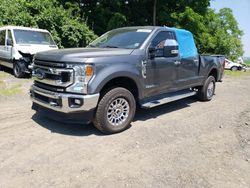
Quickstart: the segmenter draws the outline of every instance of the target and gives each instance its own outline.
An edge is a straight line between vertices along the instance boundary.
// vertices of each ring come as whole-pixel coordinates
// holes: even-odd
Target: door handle
[[[182,63],[179,61],[175,61],[174,64],[176,65],[180,65]]]

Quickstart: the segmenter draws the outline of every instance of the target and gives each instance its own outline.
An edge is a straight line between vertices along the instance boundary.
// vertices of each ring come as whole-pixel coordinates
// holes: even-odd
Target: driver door
[[[153,96],[157,94],[161,94],[166,93],[171,91],[175,88],[175,84],[177,80],[178,71],[178,67],[177,65],[179,61],[179,56],[175,57],[164,57],[164,45],[166,40],[168,39],[172,40],[176,40],[175,35],[173,32],[169,31],[160,31],[152,40],[150,45],[149,50],[154,49],[153,56],[152,58],[152,52],[149,52],[149,57],[146,63],[146,76],[145,80],[146,88],[146,96],[148,97]]]

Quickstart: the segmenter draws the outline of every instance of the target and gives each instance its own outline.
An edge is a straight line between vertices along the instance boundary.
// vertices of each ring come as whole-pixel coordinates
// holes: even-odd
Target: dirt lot
[[[72,125],[60,123],[38,116],[31,109],[31,103],[27,94],[32,81],[27,79],[17,80],[9,73],[0,75],[0,104],[1,108],[0,115],[0,187],[110,187],[246,187],[250,188],[250,77],[226,77],[223,83],[218,83],[216,93],[212,101],[204,103],[191,98],[168,104],[148,110],[139,110],[131,128],[122,133],[109,136],[101,135],[92,125]],[[8,88],[11,92],[2,92]],[[13,87],[18,89],[12,93]]]

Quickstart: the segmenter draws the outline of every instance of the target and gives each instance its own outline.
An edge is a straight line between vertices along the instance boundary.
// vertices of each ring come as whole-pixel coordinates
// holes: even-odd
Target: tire
[[[215,82],[215,78],[213,76],[209,76],[206,80],[203,86],[199,88],[198,93],[198,99],[202,101],[210,101],[212,98],[214,94],[215,90],[215,86],[216,86]]]
[[[98,104],[94,120],[93,122],[96,128],[102,132],[106,134],[111,134],[121,132],[128,128],[130,124],[134,117],[136,109],[136,104],[135,99],[133,95],[130,91],[126,89],[121,87],[117,87],[108,91],[101,99]]]
[[[22,78],[25,77],[25,72],[23,70],[23,64],[22,66],[21,62],[17,61],[18,62],[14,62],[13,68],[13,72],[14,76],[18,78]]]
[[[231,71],[237,71],[238,69],[238,67],[234,66],[232,68],[231,66]]]

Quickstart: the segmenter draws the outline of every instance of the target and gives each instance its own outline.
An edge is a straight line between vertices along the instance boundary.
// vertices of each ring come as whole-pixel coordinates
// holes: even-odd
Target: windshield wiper
[[[107,45],[102,47],[106,48],[118,48],[120,47],[109,45]]]

